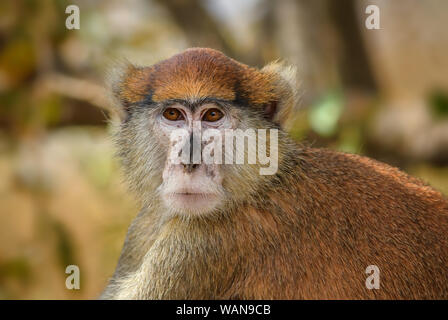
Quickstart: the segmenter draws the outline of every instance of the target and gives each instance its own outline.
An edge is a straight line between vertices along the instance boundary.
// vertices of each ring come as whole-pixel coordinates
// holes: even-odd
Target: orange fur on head
[[[278,102],[280,93],[278,77],[273,73],[249,67],[234,60],[215,50],[206,48],[192,48],[149,67],[141,68],[130,66],[127,71],[118,89],[118,98],[127,104],[138,102],[149,96],[154,103],[174,99],[181,99],[186,100],[206,98],[207,97],[237,102],[257,107],[272,102]]]

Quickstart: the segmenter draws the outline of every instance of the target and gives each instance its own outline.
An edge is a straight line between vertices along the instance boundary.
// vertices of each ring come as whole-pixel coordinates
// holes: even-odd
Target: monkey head
[[[116,142],[129,184],[146,206],[160,205],[165,208],[164,212],[191,217],[221,212],[224,208],[237,204],[266,182],[267,176],[260,175],[259,170],[262,165],[258,160],[253,163],[204,162],[204,152],[209,141],[217,141],[217,136],[223,137],[233,130],[268,129],[281,129],[296,102],[295,70],[281,64],[271,64],[260,70],[246,66],[212,49],[193,48],[183,52],[149,67],[139,67],[127,64],[121,67],[111,82],[111,90],[122,119],[116,133]],[[222,151],[225,158],[236,146],[229,147],[216,143],[209,154],[215,156]],[[268,146],[273,135],[269,133],[266,137]],[[211,131],[213,138],[203,138]],[[249,157],[246,149],[243,157]]]

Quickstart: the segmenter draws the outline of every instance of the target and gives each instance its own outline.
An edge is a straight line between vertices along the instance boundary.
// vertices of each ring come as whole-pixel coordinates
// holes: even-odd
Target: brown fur
[[[131,103],[141,101],[149,92],[152,96],[152,101],[157,102],[173,99],[186,99],[211,97],[231,101],[238,99],[245,101],[249,105],[256,106],[280,99],[275,93],[275,78],[271,75],[249,67],[227,57],[216,50],[200,48],[192,48],[150,67],[142,68],[130,68],[127,73],[119,91],[121,100]]]
[[[146,109],[136,109],[134,117],[122,125],[118,135],[118,143],[128,177],[135,190],[142,197],[143,209],[130,227],[116,272],[102,297],[113,299],[400,299],[448,299],[448,201],[444,196],[419,180],[389,166],[364,157],[324,150],[301,147],[281,131],[279,139],[280,159],[278,174],[261,177],[247,168],[225,178],[223,184],[236,197],[225,208],[208,216],[186,218],[181,216],[166,217],[154,190],[160,183],[160,167],[164,160],[160,158],[160,146],[146,146],[152,134],[141,131],[151,113]],[[288,92],[288,86],[279,87],[280,72],[265,83],[264,78],[276,68],[258,71],[243,66],[214,51],[195,48],[148,69],[154,76],[138,73],[136,78],[127,76],[121,86],[127,88],[121,97],[143,99],[147,90],[152,90],[152,99],[164,99],[213,96],[232,100],[236,95],[234,81],[240,82],[239,88],[252,88],[245,95],[250,106],[262,105],[272,99],[270,92],[264,92],[274,84],[273,94],[286,109],[291,107],[288,95],[283,101],[278,92]],[[365,268],[373,264],[380,268],[380,290],[367,290]],[[238,78],[243,73],[257,72],[264,75],[256,79]],[[261,127],[270,125],[250,114],[251,121]],[[246,113],[238,110],[242,122]],[[151,78],[150,83],[138,81]],[[252,82],[245,85],[242,79]]]

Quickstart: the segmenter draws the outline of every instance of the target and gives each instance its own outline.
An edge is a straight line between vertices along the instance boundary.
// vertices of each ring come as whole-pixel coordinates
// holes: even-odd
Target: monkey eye
[[[183,120],[184,118],[182,114],[178,109],[174,108],[167,108],[163,113],[163,117],[171,121]]]
[[[211,122],[215,122],[219,120],[223,117],[223,114],[219,109],[213,108],[211,109],[210,109],[203,115],[202,120],[204,121]]]

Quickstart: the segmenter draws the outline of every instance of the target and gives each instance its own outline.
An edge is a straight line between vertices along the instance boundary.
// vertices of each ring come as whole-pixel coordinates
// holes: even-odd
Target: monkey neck
[[[245,205],[234,209],[226,215],[205,218],[187,219],[177,216],[165,221],[159,228],[150,246],[146,251],[136,275],[140,280],[141,286],[137,283],[136,297],[142,297],[178,299],[184,297],[188,297],[192,299],[203,299],[230,298],[235,297],[233,284],[250,271],[254,262],[261,266],[263,258],[273,254],[275,249],[272,244],[286,242],[285,237],[293,232],[286,230],[292,223],[282,224],[279,219],[281,215],[276,216],[270,207],[261,210],[246,203]]]

